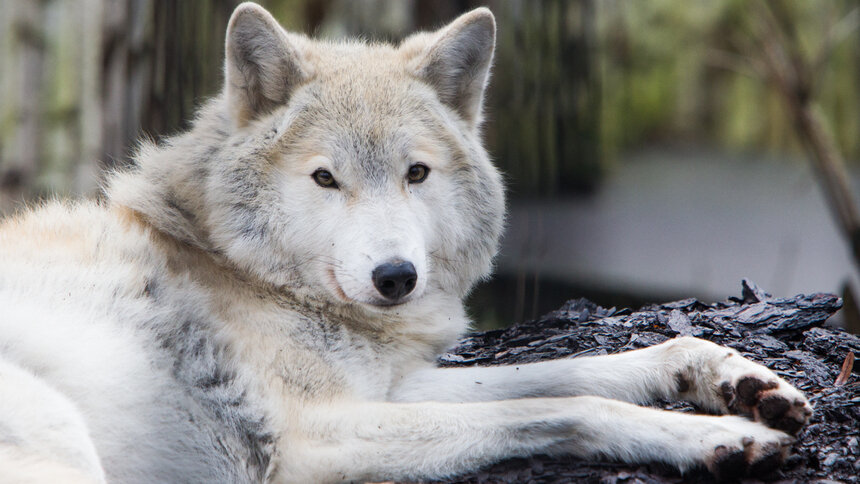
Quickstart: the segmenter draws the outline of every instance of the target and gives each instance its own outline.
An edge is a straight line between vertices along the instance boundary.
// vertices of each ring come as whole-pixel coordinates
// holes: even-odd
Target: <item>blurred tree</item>
[[[17,200],[24,200],[42,162],[43,148],[39,140],[42,130],[41,90],[44,81],[43,64],[45,52],[49,47],[43,34],[43,8],[41,2],[6,2],[0,10],[0,28],[3,34],[0,38],[3,67],[2,86],[2,108],[0,120],[0,159],[4,162],[0,166],[0,210]]]
[[[220,87],[225,27],[233,8],[240,2],[235,0],[201,1],[120,0],[111,2],[110,8],[105,9],[101,50],[102,63],[103,127],[104,145],[100,159],[109,167],[124,163],[129,149],[140,135],[165,135],[186,128],[196,107],[204,98],[215,94]]]
[[[592,1],[547,0],[539,2],[529,1],[501,1],[492,5],[499,18],[499,28],[495,72],[489,97],[487,139],[490,150],[510,178],[510,189],[514,196],[539,196],[548,197],[571,194],[593,189],[602,176],[600,130],[601,98],[596,54],[595,8]]]
[[[0,85],[0,213],[9,211],[22,202],[50,194],[70,195],[94,192],[101,170],[125,163],[136,139],[142,135],[168,134],[183,127],[203,97],[214,94],[220,85],[225,24],[238,0],[194,0],[181,2],[150,0],[88,0],[32,1],[3,0],[0,9],[0,50],[3,64]]]

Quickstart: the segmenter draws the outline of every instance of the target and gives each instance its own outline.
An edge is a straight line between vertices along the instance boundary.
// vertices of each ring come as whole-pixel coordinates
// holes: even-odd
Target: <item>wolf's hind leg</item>
[[[70,400],[40,380],[36,375],[0,358],[0,482],[31,483],[63,482],[68,483],[105,483],[105,476],[82,416]]]

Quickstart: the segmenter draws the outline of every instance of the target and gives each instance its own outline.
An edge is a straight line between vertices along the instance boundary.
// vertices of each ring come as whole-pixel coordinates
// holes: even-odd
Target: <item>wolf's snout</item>
[[[417,280],[417,274],[414,266],[411,262],[403,261],[395,261],[377,266],[372,273],[372,278],[375,286],[381,295],[390,301],[395,302],[412,292],[416,286]]]

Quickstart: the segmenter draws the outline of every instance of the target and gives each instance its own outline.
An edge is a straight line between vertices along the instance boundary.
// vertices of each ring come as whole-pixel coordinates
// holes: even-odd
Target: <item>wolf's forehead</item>
[[[346,58],[335,64],[327,66],[319,71],[315,77],[316,92],[319,97],[319,101],[339,115],[350,116],[372,114],[380,116],[401,114],[410,109],[416,109],[421,100],[414,88],[417,81],[409,75],[403,67],[371,57],[363,56],[357,59]]]
[[[379,180],[395,176],[399,179],[404,168],[404,161],[420,154],[425,162],[450,158],[447,154],[459,151],[446,125],[444,109],[432,89],[411,73],[401,56],[392,48],[357,45],[349,45],[333,49],[313,58],[313,77],[290,103],[289,127],[286,131],[286,147],[300,158],[310,159],[320,154],[330,157],[335,170],[343,170]]]
[[[427,95],[415,79],[407,75],[404,70],[381,63],[377,68],[360,63],[352,67],[342,63],[318,71],[313,82],[309,84],[295,107],[299,112],[293,122],[308,129],[296,134],[298,138],[308,136],[324,143],[341,154],[350,154],[375,165],[390,158],[404,155],[424,138],[431,137],[439,129],[438,114],[434,114],[433,97]]]

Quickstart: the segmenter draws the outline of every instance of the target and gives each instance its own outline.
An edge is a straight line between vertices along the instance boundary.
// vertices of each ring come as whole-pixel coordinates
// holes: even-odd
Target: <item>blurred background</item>
[[[650,0],[646,2],[615,0],[272,0],[262,2],[287,29],[327,38],[354,36],[396,42],[415,30],[437,28],[463,11],[487,4],[498,18],[498,42],[484,133],[488,149],[508,178],[510,219],[495,277],[476,289],[469,302],[479,327],[501,326],[543,314],[570,298],[584,296],[606,306],[635,307],[644,303],[691,297],[712,301],[740,294],[740,280],[746,276],[776,296],[832,291],[847,298],[838,323],[860,331],[855,302],[860,251],[860,221],[855,195],[860,187],[860,1]],[[158,139],[187,128],[196,106],[221,89],[224,31],[235,0],[0,0],[0,213],[12,213],[28,202],[51,196],[96,196],[103,171],[126,164],[136,139],[146,136]]]

